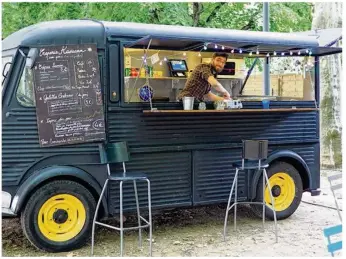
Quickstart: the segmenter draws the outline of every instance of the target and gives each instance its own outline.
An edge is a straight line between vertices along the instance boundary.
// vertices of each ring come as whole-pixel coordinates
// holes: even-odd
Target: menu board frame
[[[41,147],[45,147],[74,144],[98,141],[106,140],[104,109],[104,103],[102,99],[103,92],[101,87],[100,76],[100,71],[96,44],[77,44],[73,45],[65,45],[45,46],[39,47],[33,68],[37,122],[39,134],[39,142]]]

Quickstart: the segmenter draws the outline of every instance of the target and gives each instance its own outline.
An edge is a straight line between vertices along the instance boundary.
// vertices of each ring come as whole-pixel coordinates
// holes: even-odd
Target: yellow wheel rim
[[[82,202],[74,196],[69,194],[60,194],[52,197],[45,202],[40,209],[38,215],[38,225],[39,229],[44,236],[48,239],[52,241],[61,242],[67,241],[73,238],[78,235],[82,229],[85,223],[86,219],[86,212]]]
[[[279,172],[272,175],[269,179],[270,187],[272,188],[272,192],[274,200],[274,205],[275,211],[282,211],[287,209],[292,203],[294,199],[295,195],[295,184],[293,179],[291,176],[284,172]],[[272,205],[272,204],[269,191],[268,186],[266,186],[265,193],[265,200],[266,204]]]

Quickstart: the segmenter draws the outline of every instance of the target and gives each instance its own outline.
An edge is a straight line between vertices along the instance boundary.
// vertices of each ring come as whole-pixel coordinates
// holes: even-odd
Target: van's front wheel
[[[268,176],[272,194],[274,199],[276,215],[278,220],[286,218],[290,216],[295,212],[299,205],[301,201],[303,190],[302,180],[300,175],[298,171],[290,164],[283,162],[279,162],[273,164],[268,168],[267,173]],[[257,185],[257,191],[256,200],[261,202],[263,198],[262,177],[261,177]],[[262,217],[263,213],[263,205],[257,205],[251,204],[252,209],[257,216]],[[268,186],[266,184],[265,195],[264,199],[267,204],[271,205],[270,195]],[[266,208],[266,217],[273,220],[274,216],[272,210]]]
[[[91,193],[82,185],[72,181],[62,180],[57,180],[43,186],[33,193],[21,215],[21,222],[24,233],[31,243],[38,248],[50,252],[56,252],[69,251],[77,248],[83,245],[90,236],[93,217],[96,205],[95,200]]]

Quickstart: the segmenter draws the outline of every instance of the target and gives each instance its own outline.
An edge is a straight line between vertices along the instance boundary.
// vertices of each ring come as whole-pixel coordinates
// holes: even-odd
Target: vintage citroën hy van
[[[100,164],[98,143],[127,141],[132,158],[127,164],[128,169],[146,173],[151,178],[152,210],[226,203],[235,171],[231,164],[241,158],[242,139],[265,139],[269,141],[268,173],[274,197],[277,218],[282,220],[293,214],[299,205],[304,191],[318,196],[320,183],[319,92],[319,57],[339,53],[341,48],[321,47],[316,38],[285,33],[258,32],[143,24],[74,20],[44,22],[24,28],[4,39],[2,43],[3,78],[2,83],[2,215],[21,217],[23,231],[32,244],[41,249],[54,252],[71,250],[83,245],[90,236],[91,224],[99,196],[107,175],[107,168]],[[228,52],[229,56],[224,70],[217,78],[243,106],[236,109],[215,110],[212,102],[206,102],[206,110],[198,110],[198,103],[194,103],[194,110],[185,110],[177,97],[194,67],[203,62],[208,62],[215,51]],[[271,90],[269,95],[263,96],[262,76],[256,75],[247,76],[249,70],[245,65],[244,58],[281,58],[301,56],[302,73],[271,76]],[[244,201],[262,199],[259,173],[255,172],[239,177],[238,198]],[[100,217],[109,218],[119,214],[118,186],[110,184],[102,203]],[[135,212],[135,201],[125,197],[124,206],[126,213]],[[270,100],[270,109],[262,109],[262,99]],[[149,100],[142,93],[150,89]],[[139,193],[145,194],[144,186],[139,186]],[[272,218],[271,210],[266,210],[267,218]],[[259,207],[252,207],[256,213],[261,214]],[[125,192],[132,193],[130,186]]]

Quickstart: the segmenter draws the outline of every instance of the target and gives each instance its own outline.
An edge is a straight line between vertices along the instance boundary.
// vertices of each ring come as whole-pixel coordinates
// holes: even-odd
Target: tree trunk
[[[342,162],[341,145],[341,136],[342,130],[340,114],[340,89],[342,72],[341,55],[339,54],[323,57],[320,60],[321,67],[320,72],[320,80],[321,86],[320,90],[321,102],[321,142],[321,159],[322,165],[337,167],[341,167]],[[342,12],[343,2],[316,2],[314,8],[314,12],[312,24],[312,29],[338,28],[342,28]]]
[[[200,15],[202,12],[203,8],[202,3],[198,2],[193,2],[193,25],[194,27],[198,26],[200,17]]]

